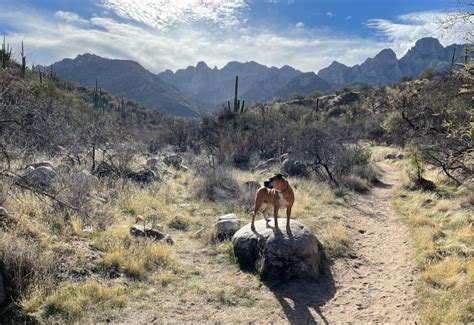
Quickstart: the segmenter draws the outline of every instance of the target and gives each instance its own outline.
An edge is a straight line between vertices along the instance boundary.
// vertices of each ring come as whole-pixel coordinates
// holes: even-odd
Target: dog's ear
[[[279,172],[276,176],[277,179],[283,179],[283,175],[280,173]]]

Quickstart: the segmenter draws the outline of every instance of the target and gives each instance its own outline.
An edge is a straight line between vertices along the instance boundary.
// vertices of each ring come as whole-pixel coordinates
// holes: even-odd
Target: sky
[[[335,60],[348,65],[358,64],[385,48],[392,48],[399,58],[421,38],[429,36],[438,38],[443,45],[466,42],[464,30],[473,26],[468,24],[453,27],[445,22],[460,9],[452,0],[0,0],[0,32],[13,47],[15,57],[19,56],[18,49],[24,41],[28,63],[49,64],[64,58],[75,58],[78,54],[91,53],[110,58],[135,60],[151,71],[156,73],[169,69],[174,71],[204,61],[211,67],[221,68],[229,61],[254,61],[270,66],[290,65],[303,71],[318,71]]]

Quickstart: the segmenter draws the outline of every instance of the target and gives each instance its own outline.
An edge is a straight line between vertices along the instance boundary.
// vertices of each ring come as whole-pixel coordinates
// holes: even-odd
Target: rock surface
[[[8,218],[9,216],[8,210],[5,208],[4,207],[0,207],[0,219],[4,218]]]
[[[283,163],[281,167],[281,172],[289,176],[306,176],[308,172],[307,170],[307,166],[303,163],[299,161],[291,159],[286,159]]]
[[[222,240],[231,238],[242,226],[245,222],[237,218],[235,214],[229,214],[219,217],[218,221],[215,225],[216,235],[216,239]]]
[[[307,279],[316,279],[319,274],[320,258],[321,260],[320,244],[317,239],[307,227],[297,221],[291,220],[290,225],[290,234],[286,229],[286,219],[279,218],[279,230],[274,230],[274,223],[273,219],[267,224],[263,219],[255,222],[255,230],[252,230],[250,224],[248,224],[235,233],[232,239],[234,250],[234,254],[242,268],[256,271],[263,279],[270,280]]]
[[[38,186],[47,187],[51,186],[56,179],[57,173],[52,167],[44,165],[39,166],[35,168],[36,167],[31,166],[28,172],[22,177],[22,181],[29,186],[36,187]]]
[[[85,191],[89,191],[96,187],[99,183],[99,181],[98,177],[91,174],[86,170],[82,170],[73,174],[71,178],[71,185],[82,189]]]

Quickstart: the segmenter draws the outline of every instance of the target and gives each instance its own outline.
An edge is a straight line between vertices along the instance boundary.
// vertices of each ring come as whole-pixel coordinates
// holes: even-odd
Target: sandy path
[[[415,323],[417,319],[415,284],[416,267],[413,254],[414,250],[407,227],[401,222],[395,213],[391,204],[393,186],[399,182],[399,171],[382,162],[380,166],[384,172],[381,183],[372,190],[370,194],[358,197],[353,204],[353,208],[350,215],[346,216],[346,221],[349,226],[350,234],[354,242],[354,255],[352,259],[338,259],[332,269],[336,291],[335,296],[320,308],[320,313],[314,318],[319,322],[339,323],[343,322],[402,323]]]

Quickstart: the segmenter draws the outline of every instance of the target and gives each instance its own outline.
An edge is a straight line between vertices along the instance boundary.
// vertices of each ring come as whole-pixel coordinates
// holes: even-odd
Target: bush
[[[240,189],[237,182],[233,177],[229,170],[222,166],[214,167],[206,166],[208,167],[201,167],[199,173],[200,178],[197,184],[196,193],[198,198],[213,201],[220,201],[239,197],[240,193]]]
[[[0,269],[3,273],[5,281],[8,283],[8,287],[12,288],[13,292],[9,292],[7,296],[11,296],[15,298],[28,296],[33,290],[39,287],[46,288],[50,288],[53,284],[55,275],[58,271],[61,259],[59,255],[50,250],[46,250],[42,247],[34,240],[21,237],[17,234],[13,233],[5,233],[0,230]]]
[[[175,216],[168,222],[168,226],[177,230],[185,231],[189,228],[189,224],[190,224],[189,218],[181,216]]]

